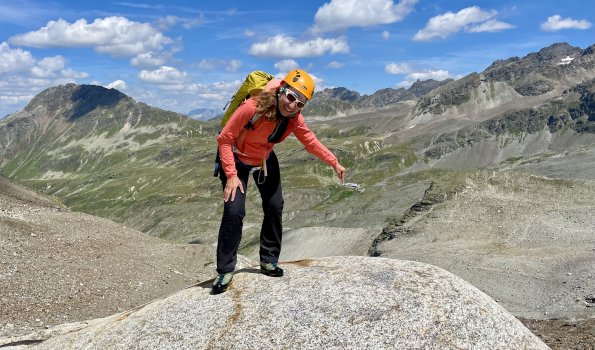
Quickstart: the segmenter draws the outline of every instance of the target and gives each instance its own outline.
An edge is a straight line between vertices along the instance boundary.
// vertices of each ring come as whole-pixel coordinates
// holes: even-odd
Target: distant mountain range
[[[431,79],[424,81],[417,80],[409,89],[401,88],[397,89],[389,88],[382,89],[377,91],[371,95],[361,95],[357,92],[352,91],[342,87],[328,89],[315,93],[313,99],[306,107],[304,113],[308,115],[317,116],[329,117],[354,114],[360,112],[385,107],[401,101],[410,100],[415,100],[429,92],[439,87],[452,81],[452,79],[447,79],[443,81],[438,81]]]
[[[371,203],[389,203],[400,188],[386,188],[386,182],[404,183],[398,177],[410,174],[423,178],[426,171],[433,169],[473,169],[491,167],[537,169],[529,160],[539,159],[543,166],[560,154],[572,155],[577,149],[590,150],[595,144],[595,46],[582,49],[560,42],[521,58],[514,57],[496,61],[480,73],[473,73],[458,80],[418,81],[407,89],[382,89],[371,95],[362,95],[344,88],[327,89],[317,93],[304,112],[319,138],[334,151],[349,170],[349,181],[360,185],[366,190],[358,195],[332,181],[332,170],[303,151],[294,138],[276,147],[284,168],[284,178],[288,192],[299,199],[287,203],[287,225],[297,227],[306,225],[373,226],[383,222],[396,209],[388,205],[368,211]],[[145,232],[176,241],[214,242],[219,218],[220,183],[212,177],[218,122],[196,120],[185,115],[159,109],[137,102],[119,91],[98,86],[68,84],[50,88],[40,93],[22,110],[0,121],[0,174],[59,199],[71,208],[119,221]],[[247,223],[247,245],[253,244],[258,231]],[[208,119],[214,111],[205,109],[191,112],[197,118]],[[566,169],[576,169],[589,163],[574,162]],[[252,219],[256,228],[260,219],[257,213]]]
[[[192,110],[185,114],[192,118],[197,120],[208,121],[214,119],[220,119],[223,115],[223,110],[219,109],[207,108],[198,108]]]

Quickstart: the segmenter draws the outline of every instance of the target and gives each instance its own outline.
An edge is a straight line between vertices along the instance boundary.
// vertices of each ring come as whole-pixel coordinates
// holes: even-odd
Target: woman
[[[260,236],[260,265],[262,273],[274,277],[283,276],[283,270],[277,264],[281,249],[282,233],[282,218],[283,200],[278,159],[273,151],[274,145],[283,141],[292,132],[308,151],[332,167],[340,180],[344,182],[345,168],[341,166],[333,153],[320,143],[312,131],[308,128],[300,111],[312,97],[314,92],[314,81],[308,73],[298,68],[288,73],[283,80],[273,79],[258,97],[248,99],[238,107],[217,138],[222,168],[220,176],[224,191],[224,210],[219,232],[217,250],[217,276],[213,284],[212,293],[217,294],[225,291],[231,282],[237,259],[237,251],[240,243],[245,212],[245,203],[248,178],[252,175],[260,192],[264,216]]]

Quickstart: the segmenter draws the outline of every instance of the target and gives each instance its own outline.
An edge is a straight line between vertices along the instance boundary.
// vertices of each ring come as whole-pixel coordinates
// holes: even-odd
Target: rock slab
[[[449,272],[428,264],[383,258],[357,257],[332,257],[313,260],[302,260],[283,264],[287,275],[278,279],[261,275],[255,267],[237,271],[230,289],[221,295],[211,295],[208,281],[127,312],[81,324],[59,326],[45,332],[22,337],[0,339],[0,347],[7,349],[231,349],[517,349],[549,349],[542,342],[501,306],[482,292]]]

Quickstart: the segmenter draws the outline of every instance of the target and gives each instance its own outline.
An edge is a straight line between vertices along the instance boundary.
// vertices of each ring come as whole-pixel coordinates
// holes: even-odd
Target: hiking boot
[[[277,263],[267,263],[261,262],[260,265],[261,269],[261,273],[273,277],[279,277],[283,276],[284,273],[283,269],[278,266]]]
[[[233,275],[233,273],[229,272],[231,273],[218,274],[213,283],[212,290],[212,294],[219,294],[225,292],[231,283]]]

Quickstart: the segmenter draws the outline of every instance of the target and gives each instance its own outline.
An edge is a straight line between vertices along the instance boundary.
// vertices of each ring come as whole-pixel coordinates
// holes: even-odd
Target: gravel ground
[[[214,247],[208,246],[169,243],[104,219],[80,213],[71,212],[34,193],[0,180],[0,336],[24,334],[44,327],[107,316],[145,303],[172,293],[197,282],[214,277]]]
[[[554,350],[591,350],[595,349],[595,319],[579,320],[581,321],[571,320],[533,320],[520,318],[520,321],[543,341]]]
[[[525,320],[525,324],[554,349],[595,349],[593,326],[595,322],[595,234],[595,184],[590,181],[553,180],[525,174],[484,171],[469,178],[464,189],[460,189],[452,198],[412,217],[404,225],[404,233],[394,239],[380,244],[379,249],[383,257],[421,261],[441,267],[459,276],[489,295],[514,315]]]

